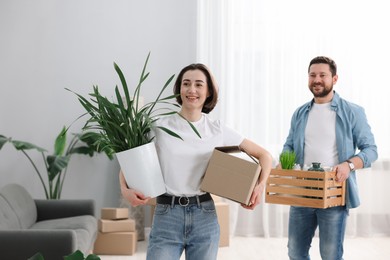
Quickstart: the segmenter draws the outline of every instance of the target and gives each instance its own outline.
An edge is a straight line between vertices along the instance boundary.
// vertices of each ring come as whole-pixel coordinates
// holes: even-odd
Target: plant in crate
[[[132,95],[130,94],[125,77],[118,65],[114,62],[114,67],[120,79],[123,93],[120,92],[118,86],[115,87],[115,100],[111,101],[100,93],[98,86],[93,86],[93,93],[89,94],[90,98],[89,100],[81,95],[67,89],[77,95],[78,99],[90,117],[87,121],[84,127],[85,130],[95,130],[99,135],[96,144],[98,147],[109,154],[115,154],[118,160],[127,182],[133,188],[143,192],[146,196],[155,197],[165,192],[165,185],[162,176],[160,167],[153,140],[154,136],[151,134],[154,127],[154,124],[159,117],[176,113],[179,105],[168,101],[176,98],[178,95],[173,95],[162,97],[162,94],[169,85],[175,75],[173,75],[167,80],[154,101],[141,105],[140,102],[140,94],[143,84],[150,74],[146,70],[150,54],[149,53],[144,64],[138,83]],[[157,126],[161,130],[174,137],[182,139],[174,132],[166,128]],[[195,133],[200,137],[199,133],[191,123],[187,121]],[[162,108],[161,105],[167,105]]]
[[[280,164],[282,168],[283,169],[293,169],[296,161],[296,155],[294,151],[285,151],[281,153],[279,157]]]
[[[83,154],[92,157],[96,151],[100,153],[102,150],[95,145],[98,134],[91,132],[85,132],[81,134],[74,134],[70,142],[67,147],[67,132],[69,128],[63,127],[55,140],[53,154],[47,154],[47,150],[29,142],[14,140],[10,137],[5,137],[4,135],[0,135],[0,151],[7,142],[12,144],[16,150],[21,151],[27,158],[31,164],[34,170],[37,174],[44,189],[46,199],[60,199],[69,163],[72,155],[77,154]],[[37,162],[34,162],[33,158],[29,155],[28,150],[35,150],[41,153],[47,176],[46,181],[42,172],[39,168]],[[108,154],[106,155],[112,160],[112,155]]]

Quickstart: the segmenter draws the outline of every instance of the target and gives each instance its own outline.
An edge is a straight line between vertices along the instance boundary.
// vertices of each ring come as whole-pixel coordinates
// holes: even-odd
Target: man
[[[320,162],[322,166],[332,166],[336,174],[336,181],[341,182],[346,181],[346,205],[324,209],[290,206],[288,252],[290,259],[299,260],[310,259],[309,251],[316,228],[319,227],[320,250],[322,259],[335,260],[342,259],[343,253],[343,244],[348,210],[359,206],[359,202],[355,170],[371,166],[371,163],[377,159],[377,147],[363,108],[341,98],[333,89],[338,79],[336,63],[328,57],[319,56],[311,60],[308,70],[308,86],[314,97],[311,101],[298,108],[293,114],[289,133],[282,151],[295,151],[297,158],[297,162],[301,165],[310,165],[314,162]]]

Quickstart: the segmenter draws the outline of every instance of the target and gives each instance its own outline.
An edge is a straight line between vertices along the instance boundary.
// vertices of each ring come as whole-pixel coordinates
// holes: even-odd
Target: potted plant
[[[96,146],[109,154],[115,154],[118,160],[127,182],[134,188],[144,193],[146,196],[155,197],[165,192],[166,190],[153,140],[154,136],[151,134],[154,127],[154,124],[159,117],[175,113],[177,113],[178,104],[169,102],[170,100],[175,99],[178,95],[172,95],[162,98],[162,94],[169,85],[175,75],[173,75],[167,80],[154,101],[141,105],[140,98],[140,94],[143,84],[150,74],[146,70],[150,54],[149,53],[144,64],[138,83],[132,95],[130,94],[126,80],[121,70],[115,62],[114,67],[120,79],[123,93],[120,92],[118,86],[115,87],[115,100],[111,101],[99,92],[98,86],[93,86],[93,93],[89,94],[90,100],[68,89],[70,91],[77,95],[78,99],[90,117],[85,124],[84,130],[94,130],[100,135],[96,142]],[[156,126],[161,130],[174,137],[182,139],[174,132],[166,128]],[[195,133],[200,137],[199,133],[191,123],[187,121]],[[161,105],[167,105],[162,108]]]
[[[282,169],[293,169],[296,161],[296,155],[294,151],[285,151],[280,154],[279,159]]]
[[[80,134],[74,134],[68,146],[67,145],[67,128],[63,127],[58,136],[56,137],[54,145],[54,153],[46,156],[47,150],[29,142],[14,140],[10,137],[5,137],[4,135],[0,135],[0,151],[7,142],[12,144],[16,150],[21,151],[27,158],[33,167],[41,182],[45,193],[46,199],[60,199],[69,163],[72,155],[75,154],[81,154],[93,156],[95,152],[101,152],[95,144],[97,136],[96,133],[91,132],[87,132]],[[27,151],[28,150],[36,150],[42,154],[42,158],[44,162],[47,176],[47,180],[44,180],[43,172],[42,174],[37,165]],[[106,155],[112,160],[112,155],[108,154]]]

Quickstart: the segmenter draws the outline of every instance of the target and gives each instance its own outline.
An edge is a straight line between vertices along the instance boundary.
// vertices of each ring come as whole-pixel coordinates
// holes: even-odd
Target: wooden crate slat
[[[326,176],[325,174],[326,172],[305,171],[297,170],[290,170],[276,169],[272,169],[271,171],[271,175],[284,176],[288,177],[290,176],[294,177],[307,178],[311,178],[315,179],[322,178],[322,179]]]
[[[294,195],[303,196],[307,196],[324,197],[324,191],[320,190],[312,189],[305,189],[293,187],[294,188],[275,186],[269,186],[267,190],[267,193],[287,194]]]
[[[268,180],[268,183],[271,184],[288,185],[292,186],[311,187],[323,187],[323,182],[318,180],[313,180],[298,178],[282,178],[270,176]]]
[[[317,199],[306,198],[298,197],[277,196],[276,196],[270,196],[266,197],[266,203],[280,204],[296,206],[303,206],[319,208],[324,208],[324,204],[323,200]]]
[[[326,190],[326,196],[333,196],[342,195],[343,191],[342,189],[328,189],[330,190]]]
[[[336,180],[334,179],[330,179],[326,180],[326,186],[329,187],[341,187],[343,186],[342,183],[334,181]]]
[[[328,198],[326,201],[326,203],[325,208],[337,206],[340,206],[340,198]]]

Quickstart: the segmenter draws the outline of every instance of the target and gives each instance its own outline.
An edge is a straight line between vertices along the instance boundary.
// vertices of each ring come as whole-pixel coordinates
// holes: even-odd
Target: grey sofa
[[[0,189],[0,259],[5,260],[25,260],[40,251],[46,260],[63,260],[63,257],[72,253],[77,250],[81,251],[86,255],[92,252],[93,247],[97,234],[97,220],[94,214],[94,200],[34,200],[24,187],[17,184],[9,184]]]

